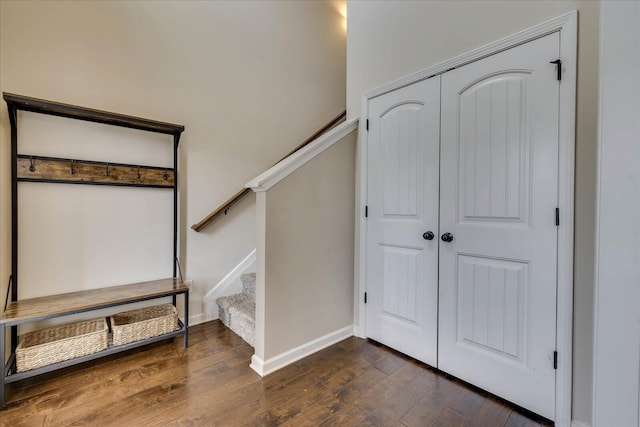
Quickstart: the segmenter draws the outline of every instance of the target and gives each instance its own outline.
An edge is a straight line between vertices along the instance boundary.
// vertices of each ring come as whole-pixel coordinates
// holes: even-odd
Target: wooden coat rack
[[[182,294],[185,298],[184,305],[185,319],[181,329],[165,336],[184,335],[184,347],[187,348],[188,310],[188,287],[177,276],[178,179],[177,175],[178,155],[178,146],[184,126],[18,95],[3,92],[3,97],[7,104],[11,130],[12,258],[10,285],[10,297],[7,289],[7,302],[11,302],[8,310],[0,314],[0,357],[4,371],[0,377],[0,408],[4,406],[4,383],[33,376],[99,356],[95,355],[17,374],[13,361],[18,340],[17,325],[28,322],[83,312],[97,308],[109,307],[126,303],[170,296],[176,306],[176,296]],[[36,182],[166,188],[173,189],[173,278],[139,284],[132,284],[106,290],[93,290],[78,293],[82,304],[72,304],[61,311],[54,311],[46,298],[18,301],[18,182]],[[18,153],[18,110],[141,130],[173,136],[173,167],[110,163],[85,159],[72,159],[37,156],[32,153]],[[18,315],[23,306],[46,307],[43,312],[24,317]],[[5,327],[10,327],[11,359],[5,366]],[[148,340],[101,352],[100,354],[110,354],[145,344]],[[66,296],[56,297],[65,301],[72,301]],[[93,302],[98,298],[94,294],[101,295],[97,305]]]
[[[7,104],[11,128],[12,186],[12,258],[11,301],[18,300],[18,181],[127,186],[165,188],[173,188],[173,278],[177,275],[177,236],[178,184],[177,175],[178,145],[185,126],[51,101],[18,95],[4,92],[3,97]],[[18,110],[141,130],[173,136],[173,168],[114,163],[47,157],[18,153]]]

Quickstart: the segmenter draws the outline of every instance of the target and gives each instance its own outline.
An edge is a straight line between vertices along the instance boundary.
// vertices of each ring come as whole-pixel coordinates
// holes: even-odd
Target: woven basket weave
[[[165,304],[119,313],[110,317],[112,330],[113,345],[121,345],[161,335],[172,332],[178,329],[178,318],[176,308],[171,304]]]
[[[22,372],[98,352],[107,348],[108,340],[108,328],[104,318],[98,318],[35,331],[24,334],[21,338],[15,352],[16,356],[17,370]]]

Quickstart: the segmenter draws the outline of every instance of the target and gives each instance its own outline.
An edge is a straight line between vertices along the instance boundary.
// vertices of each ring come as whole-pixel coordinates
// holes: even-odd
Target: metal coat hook
[[[165,169],[163,177],[164,181],[167,181],[168,179],[168,174],[166,169]]]
[[[140,171],[140,167],[138,164],[137,169],[136,178],[139,179],[141,178]]]
[[[110,176],[109,165],[109,163],[106,163],[106,167],[105,176],[108,177]]]
[[[34,160],[32,156],[30,156],[30,166],[29,168],[30,172],[35,172],[36,168],[35,167]]]
[[[74,164],[75,162],[76,161],[72,160],[70,162],[70,173],[71,175],[75,174]]]

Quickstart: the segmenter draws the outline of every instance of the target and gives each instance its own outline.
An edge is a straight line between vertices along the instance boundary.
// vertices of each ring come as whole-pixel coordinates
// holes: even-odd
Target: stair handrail
[[[213,222],[219,217],[223,215],[227,215],[231,207],[238,203],[243,198],[253,191],[249,188],[243,188],[224,202],[199,222],[191,226],[194,231],[199,232]],[[312,142],[322,135],[346,120],[346,110],[335,117],[303,142],[274,164],[277,164],[287,158]]]

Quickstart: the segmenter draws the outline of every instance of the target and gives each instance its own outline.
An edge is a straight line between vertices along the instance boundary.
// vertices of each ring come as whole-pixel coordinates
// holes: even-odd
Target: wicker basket
[[[120,345],[161,335],[172,332],[178,329],[178,318],[176,308],[171,304],[165,304],[119,313],[111,316],[111,324],[113,340],[113,345]]]
[[[105,318],[98,318],[30,332],[23,335],[16,349],[16,355],[17,371],[22,372],[98,352],[107,348],[108,340],[108,330]]]

